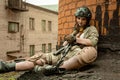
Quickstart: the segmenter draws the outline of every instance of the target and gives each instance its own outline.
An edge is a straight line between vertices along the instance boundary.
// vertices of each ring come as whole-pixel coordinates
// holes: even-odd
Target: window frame
[[[48,52],[52,52],[52,43],[48,43]]]
[[[44,32],[46,32],[46,20],[41,20],[41,25],[43,33]]]
[[[52,31],[52,21],[48,21],[48,31]]]
[[[30,17],[29,20],[29,29],[31,30],[35,30],[35,18]]]
[[[46,53],[46,44],[42,44],[42,52],[45,53]]]
[[[19,32],[19,22],[13,22],[9,21],[8,24],[8,33],[15,33]],[[17,26],[16,27],[16,25],[17,25]]]
[[[35,53],[35,45],[31,45],[29,46],[29,50],[30,52],[29,51],[30,56],[33,56]]]

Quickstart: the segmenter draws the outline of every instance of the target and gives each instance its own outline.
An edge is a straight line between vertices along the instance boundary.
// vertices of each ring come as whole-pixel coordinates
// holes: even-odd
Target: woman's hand
[[[63,46],[65,46],[69,43],[67,41],[64,41]]]
[[[76,38],[79,38],[81,34],[82,33],[78,33],[76,36]]]

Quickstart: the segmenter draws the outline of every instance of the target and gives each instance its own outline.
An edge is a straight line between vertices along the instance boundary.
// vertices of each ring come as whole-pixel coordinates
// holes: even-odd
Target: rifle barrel
[[[56,56],[60,54],[65,48],[66,47],[63,47],[61,48],[52,54],[54,54]]]

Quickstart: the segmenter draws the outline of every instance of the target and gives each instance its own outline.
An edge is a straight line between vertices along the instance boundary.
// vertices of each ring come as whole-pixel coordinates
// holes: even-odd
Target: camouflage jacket
[[[93,46],[97,46],[98,40],[99,35],[97,29],[93,26],[89,26],[91,27],[87,27],[83,32],[84,34],[83,38],[87,39],[91,39],[89,40],[91,41]]]
[[[89,39],[91,40],[89,41],[91,41],[93,46],[96,47],[98,42],[98,39],[99,35],[97,30],[95,26],[92,26],[88,27],[84,29],[82,35],[81,33],[82,37],[82,38]],[[74,29],[73,33],[75,31]],[[79,28],[78,27],[78,29],[79,29]]]

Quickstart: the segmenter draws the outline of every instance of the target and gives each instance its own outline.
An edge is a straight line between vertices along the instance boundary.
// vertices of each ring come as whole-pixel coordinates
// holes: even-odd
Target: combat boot
[[[8,62],[0,61],[0,73],[10,72],[11,71],[15,71],[15,62]]]

